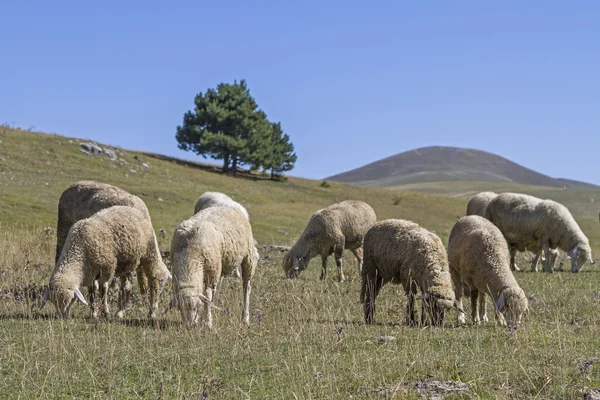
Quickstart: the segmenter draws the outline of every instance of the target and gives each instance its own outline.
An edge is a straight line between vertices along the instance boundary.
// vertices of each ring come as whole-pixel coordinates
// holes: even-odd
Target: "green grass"
[[[88,309],[77,304],[72,320],[54,320],[52,305],[38,312],[35,297],[51,275],[55,236],[42,228],[55,225],[58,196],[71,183],[79,179],[94,179],[120,186],[145,199],[157,230],[164,227],[169,235],[159,243],[166,250],[174,227],[191,215],[197,196],[207,190],[219,190],[234,196],[248,209],[255,235],[261,244],[292,244],[316,209],[344,199],[363,199],[372,205],[380,218],[408,218],[436,231],[445,242],[454,221],[464,213],[468,195],[451,196],[479,188],[467,185],[441,188],[437,194],[361,188],[330,182],[331,187],[323,188],[321,182],[292,178],[284,183],[227,177],[204,166],[186,166],[127,150],[126,165],[113,166],[105,158],[81,154],[76,140],[0,127],[0,315],[0,398],[196,398],[200,399],[257,398],[307,399],[420,398],[413,385],[419,380],[460,381],[470,384],[469,391],[449,398],[581,398],[589,387],[600,387],[600,281],[597,267],[586,265],[580,275],[563,272],[552,274],[516,273],[516,278],[528,295],[533,296],[530,315],[515,335],[493,324],[455,328],[455,314],[451,312],[443,329],[403,327],[405,299],[400,286],[386,285],[377,301],[376,326],[364,326],[358,294],[360,284],[352,254],[345,254],[346,283],[338,284],[332,260],[325,281],[317,280],[320,273],[316,259],[297,281],[282,278],[281,254],[261,252],[261,261],[253,281],[250,328],[241,324],[241,281],[227,277],[216,301],[226,312],[216,314],[213,332],[183,330],[178,312],[161,315],[158,326],[150,327],[145,319],[147,308],[142,298],[134,297],[125,321],[94,322],[88,319]],[[588,235],[597,254],[599,250],[598,214],[592,215],[587,191],[577,191],[563,198]],[[136,154],[151,166],[146,172],[130,173]],[[167,287],[160,305],[165,308],[172,291]],[[562,192],[544,188],[551,197],[558,199]],[[597,361],[585,370],[581,368],[588,359]],[[380,344],[380,336],[395,337]]]

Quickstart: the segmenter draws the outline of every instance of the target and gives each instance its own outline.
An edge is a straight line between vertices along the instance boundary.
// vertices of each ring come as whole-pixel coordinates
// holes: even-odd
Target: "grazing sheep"
[[[219,192],[204,192],[198,199],[195,206],[194,213],[195,214],[204,209],[209,207],[220,206],[230,206],[236,208],[243,213],[246,218],[249,219],[249,215],[246,209],[241,204],[237,202],[227,195],[223,193]],[[241,276],[239,269],[237,267],[231,272],[235,277],[240,278]]]
[[[525,248],[534,249],[543,249],[546,257],[544,264],[546,272],[552,272],[550,248],[559,248],[566,252],[571,259],[571,272],[579,272],[582,267],[588,260],[593,264],[591,249],[587,238],[567,208],[560,203],[550,200],[542,200],[532,196],[514,193],[504,193],[499,195],[491,201],[486,210],[486,218],[498,227],[510,245],[515,246],[519,251]]]
[[[114,206],[101,210],[88,218],[77,221],[70,229],[63,250],[50,279],[49,289],[44,296],[44,304],[49,299],[63,317],[68,317],[71,305],[78,299],[87,304],[79,289],[81,285],[91,287],[90,302],[93,318],[98,316],[93,304],[94,296],[94,281],[98,281],[102,300],[101,311],[104,316],[108,316],[109,311],[108,300],[109,283],[113,276],[121,277],[122,285],[119,295],[119,310],[116,316],[123,317],[131,285],[127,285],[132,273],[139,266],[148,278],[150,291],[150,318],[155,318],[160,295],[165,281],[170,277],[168,270],[162,261],[152,225],[146,215],[139,210],[128,206]]]
[[[486,192],[481,192],[473,196],[469,201],[467,207],[466,215],[477,215],[485,217],[485,213],[489,202],[497,196],[497,193],[488,191]]]
[[[296,278],[302,270],[306,268],[313,257],[320,255],[322,259],[322,271],[320,279],[325,279],[326,273],[327,259],[329,255],[334,254],[338,272],[339,282],[345,281],[342,269],[342,257],[344,248],[352,251],[357,260],[359,275],[361,270],[362,260],[362,248],[364,235],[376,221],[376,215],[372,207],[362,201],[348,200],[330,206],[314,213],[310,219],[308,224],[298,240],[283,259],[283,268],[288,278]]]
[[[466,215],[477,215],[482,217],[486,217],[486,210],[489,203],[498,195],[496,192],[481,192],[472,197],[468,202]],[[524,251],[528,250],[536,254],[532,260],[531,270],[537,272],[537,266],[539,258],[542,254],[542,248],[537,249],[530,249],[522,248],[524,249],[518,251]],[[516,264],[514,257],[517,249],[513,246],[510,246],[511,256],[511,269],[514,271],[520,271],[520,268]],[[552,254],[551,265],[553,266],[558,255],[558,251],[555,249],[551,249]]]
[[[85,180],[76,182],[63,191],[59,200],[58,211],[57,234],[57,239],[55,263],[60,259],[61,252],[70,229],[73,224],[79,220],[87,218],[101,210],[116,205],[133,207],[139,209],[150,221],[150,216],[147,208],[145,204],[139,197],[132,195],[126,191],[117,187],[108,184]]]
[[[249,215],[247,211],[241,204],[237,202],[227,195],[223,193],[219,192],[204,192],[198,199],[195,206],[194,213],[195,214],[204,209],[209,207],[216,206],[231,206],[236,208],[243,213],[246,218],[249,219]]]
[[[462,308],[462,297],[465,289],[470,290],[473,323],[488,322],[485,306],[485,294],[495,300],[496,318],[502,325],[507,325],[514,327],[521,322],[528,309],[528,301],[525,294],[518,284],[510,270],[510,256],[507,243],[499,229],[488,220],[479,216],[473,215],[460,218],[454,226],[450,234],[448,248],[448,258],[458,306]],[[465,324],[465,314],[458,314],[458,324]],[[477,303],[479,299],[479,313],[477,313]]]
[[[204,302],[207,328],[212,328],[212,318],[211,309],[216,291],[222,276],[231,272],[236,266],[241,266],[244,296],[242,319],[244,323],[249,324],[250,283],[258,260],[258,254],[253,242],[252,230],[248,219],[234,207],[209,207],[199,212],[179,225],[174,233],[171,246],[174,297],[169,306],[177,305],[180,310],[184,324],[189,328],[197,326],[200,305]]]
[[[365,323],[370,324],[374,322],[375,300],[384,284],[389,283],[402,284],[408,299],[406,320],[408,325],[415,325],[414,301],[417,289],[421,289],[423,302],[420,322],[425,325],[427,314],[433,325],[442,325],[445,311],[455,306],[455,296],[452,286],[445,248],[438,236],[413,222],[396,219],[390,219],[375,223],[364,237],[364,262],[362,270],[362,281],[360,300],[364,305]]]
[[[140,210],[150,222],[151,217],[143,200],[118,187],[103,183],[86,180],[76,182],[68,187],[62,194],[59,200],[58,211],[57,234],[57,240],[55,260],[55,265],[59,258],[70,228],[75,222],[89,217],[101,210],[113,206],[129,206]],[[141,294],[145,295],[147,291],[147,283],[148,279],[144,274],[143,269],[136,273]],[[131,282],[127,282],[127,286],[131,286]]]

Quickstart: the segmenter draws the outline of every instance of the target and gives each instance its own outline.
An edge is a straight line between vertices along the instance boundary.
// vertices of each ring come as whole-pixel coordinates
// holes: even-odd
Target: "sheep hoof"
[[[481,321],[485,323],[489,322],[489,320],[488,316],[484,314],[484,315],[481,319]]]
[[[120,319],[123,319],[125,314],[125,311],[121,310],[116,313],[116,317]]]

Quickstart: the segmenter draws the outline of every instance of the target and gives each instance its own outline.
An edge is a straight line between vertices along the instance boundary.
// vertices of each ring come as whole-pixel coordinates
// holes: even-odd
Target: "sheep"
[[[481,216],[471,215],[459,219],[451,230],[448,245],[448,257],[452,279],[455,288],[456,302],[462,308],[462,297],[465,289],[470,290],[472,319],[474,324],[488,321],[485,308],[486,294],[495,300],[496,319],[503,325],[514,327],[521,323],[522,319],[528,310],[528,301],[524,292],[519,286],[510,269],[510,257],[508,245],[499,229],[489,221]],[[466,322],[465,314],[458,314],[458,323],[463,326]],[[477,303],[479,299],[479,314],[477,310]]]
[[[466,215],[477,215],[482,217],[486,217],[486,210],[489,203],[498,195],[496,192],[481,192],[472,197],[468,202]],[[534,249],[536,248],[531,249],[521,248],[523,249],[518,251],[524,251],[528,250],[534,253],[534,258],[532,259],[531,270],[537,272],[537,267],[538,261],[542,254],[542,248]],[[520,271],[520,268],[516,264],[514,257],[517,249],[513,246],[510,246],[511,254],[511,269],[514,271]],[[553,266],[558,256],[558,250],[554,249],[551,249],[551,265]]]
[[[64,190],[60,197],[58,206],[57,239],[55,259],[55,264],[57,263],[69,231],[72,225],[79,220],[87,218],[99,211],[106,208],[117,205],[124,206],[129,206],[140,210],[150,222],[151,218],[147,208],[143,200],[116,186],[89,180],[83,180],[74,183]],[[144,274],[143,269],[137,272],[138,285],[142,294],[146,294],[147,282],[147,278]],[[126,285],[131,286],[130,281]]]
[[[467,204],[467,208],[466,215],[477,215],[485,217],[485,212],[488,205],[491,200],[497,196],[497,193],[488,191],[486,192],[481,192],[472,197]]]
[[[244,215],[249,220],[249,215],[246,209],[239,203],[233,200],[232,198],[225,194],[220,192],[204,192],[198,199],[195,205],[194,214],[206,208],[214,206],[230,206],[238,208]]]
[[[552,257],[550,248],[559,248],[566,252],[571,261],[571,272],[575,273],[580,271],[584,264],[589,260],[592,265],[594,263],[588,239],[583,232],[567,208],[560,203],[550,200],[542,200],[532,196],[514,193],[504,193],[499,195],[491,201],[486,210],[486,218],[496,225],[500,230],[509,244],[514,246],[518,249],[528,248],[543,249],[545,254],[544,267],[547,272],[553,272],[551,263]],[[511,259],[515,251],[511,249]]]
[[[100,295],[102,300],[101,309],[103,316],[107,317],[109,313],[108,298],[109,281],[115,276],[120,277],[122,285],[119,295],[119,309],[117,316],[123,318],[130,289],[127,284],[132,272],[138,267],[142,269],[149,280],[150,304],[149,318],[155,319],[160,295],[166,279],[170,279],[170,273],[161,258],[152,224],[144,213],[137,209],[127,206],[114,206],[102,210],[87,218],[79,220],[71,227],[59,259],[50,280],[48,289],[44,295],[44,305],[48,299],[55,305],[61,316],[69,317],[71,305],[77,300],[87,304],[78,287],[83,286],[93,287],[97,279],[100,290]],[[90,294],[90,305],[93,317],[97,319],[98,315],[93,303],[94,299],[93,289]]]
[[[322,260],[322,270],[320,279],[324,280],[326,276],[327,257],[334,253],[337,267],[339,282],[345,281],[342,269],[342,257],[344,248],[351,250],[357,260],[359,275],[362,264],[362,248],[364,236],[368,230],[376,221],[376,215],[372,207],[362,201],[346,200],[317,211],[312,216],[300,237],[286,255],[283,260],[283,270],[288,278],[295,278],[306,268],[313,257],[320,255]]]
[[[139,197],[132,195],[124,190],[112,185],[86,180],[76,182],[63,191],[60,197],[58,206],[57,239],[55,262],[58,262],[61,252],[70,229],[75,222],[88,217],[101,210],[109,207],[118,205],[134,207],[141,211],[149,221],[151,219],[148,210],[145,204]]]
[[[457,305],[452,285],[445,248],[438,236],[413,222],[399,219],[389,219],[375,223],[364,236],[364,262],[362,270],[362,282],[359,301],[364,305],[365,324],[374,323],[375,300],[384,284],[390,282],[402,285],[408,299],[406,321],[408,325],[415,325],[414,302],[418,287],[423,294],[417,299],[423,299],[421,318],[421,324],[425,324],[428,318],[433,325],[442,325],[446,311]]]
[[[243,213],[245,217],[249,220],[249,215],[246,209],[241,204],[237,202],[227,195],[223,193],[219,192],[204,192],[198,199],[195,205],[194,214],[206,208],[216,206],[230,206],[236,208]],[[235,268],[231,274],[240,279],[241,275],[238,268]]]
[[[243,214],[233,207],[209,207],[199,212],[179,225],[174,233],[171,245],[174,299],[170,302],[169,308],[177,306],[180,310],[184,324],[190,329],[198,325],[199,306],[204,302],[205,308],[205,326],[212,329],[212,317],[211,310],[218,285],[222,276],[229,273],[237,266],[241,266],[244,295],[242,321],[249,326],[249,307],[251,286],[250,282],[258,261],[258,253],[253,243],[253,235],[249,221]]]

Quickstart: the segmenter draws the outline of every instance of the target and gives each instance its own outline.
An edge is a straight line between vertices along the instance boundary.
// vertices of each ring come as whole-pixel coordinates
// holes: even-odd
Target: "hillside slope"
[[[325,178],[332,181],[377,187],[390,187],[409,184],[432,182],[461,181],[496,182],[506,182],[537,186],[577,188],[599,188],[595,185],[564,179],[555,179],[524,167],[500,156],[479,150],[437,146],[432,146],[405,152],[377,161],[353,170]]]
[[[120,149],[99,144],[116,152],[119,158],[113,162],[106,154],[88,155],[81,152],[80,144],[88,141],[56,135],[0,127],[0,227],[29,230],[56,226],[56,211],[60,194],[69,184],[82,179],[91,179],[116,185],[142,198],[147,204],[156,230],[165,229],[168,233],[161,241],[161,246],[167,249],[172,234],[177,225],[192,215],[196,198],[205,191],[221,191],[233,197],[248,209],[255,236],[260,243],[291,245],[299,235],[313,212],[333,203],[348,199],[363,200],[372,205],[380,219],[395,218],[410,219],[438,233],[445,242],[454,223],[464,213],[468,197],[480,187],[484,190],[488,189],[486,183],[474,183],[460,192],[423,190],[430,193],[411,193],[415,188],[408,187],[397,190],[370,188],[334,183],[329,187],[320,187],[322,182],[291,177],[285,183],[260,179],[234,178],[214,171],[216,167],[157,155]],[[597,205],[600,200],[600,190],[573,189],[566,191],[549,188],[534,188],[506,183],[504,189],[508,188],[555,199],[567,205],[597,248],[600,240]]]

